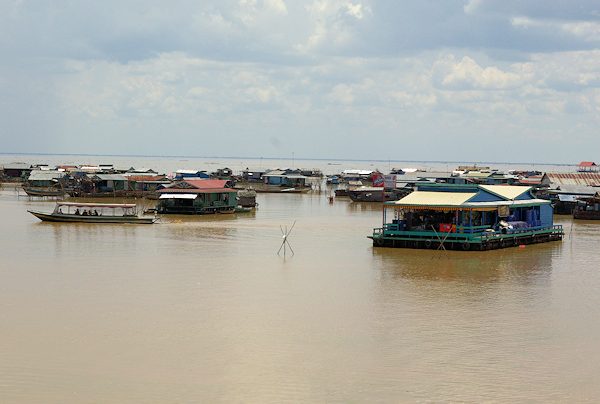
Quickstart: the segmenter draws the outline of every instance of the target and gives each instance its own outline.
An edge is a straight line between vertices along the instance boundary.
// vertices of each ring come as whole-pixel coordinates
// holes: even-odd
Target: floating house
[[[3,165],[3,175],[8,178],[17,179],[24,179],[28,178],[29,174],[31,173],[32,169],[31,165],[24,163],[11,163]]]
[[[296,174],[289,174],[285,171],[281,170],[274,170],[262,175],[264,184],[292,188],[302,188],[306,187],[306,181],[307,177],[302,175]]]
[[[598,166],[595,162],[587,161],[583,161],[578,164],[577,172],[599,172],[600,170],[600,166]]]
[[[233,175],[233,170],[227,167],[223,168],[220,168],[216,170],[217,171],[211,173],[210,177],[217,179],[231,179]]]
[[[204,170],[195,170],[179,169],[181,170],[177,170],[174,174],[174,179],[180,181],[180,180],[189,179],[207,179],[210,177],[208,173]]]
[[[262,177],[265,173],[266,171],[262,169],[252,169],[246,168],[246,169],[242,171],[242,175],[241,176],[244,181],[253,182],[260,182],[262,181]]]
[[[562,185],[573,186],[600,187],[600,173],[594,172],[561,173],[546,172],[543,176],[542,182],[549,184],[552,189]]]
[[[480,185],[420,184],[416,191],[397,201],[384,203],[382,228],[376,228],[371,236],[374,246],[390,247],[477,250],[486,250],[562,239],[563,233],[562,226],[553,225],[553,209],[549,201],[534,198],[530,187],[494,185]]]
[[[64,172],[53,170],[41,170],[37,169],[32,171],[23,187],[24,191],[31,196],[59,196],[64,194],[64,183],[60,180],[65,176]]]
[[[113,193],[119,191],[127,191],[127,177],[120,174],[96,174],[91,177],[92,182],[94,183],[95,191],[98,193]]]
[[[341,176],[344,182],[355,181],[369,181],[374,172],[373,170],[348,169],[342,171]]]
[[[152,192],[156,191],[160,188],[171,183],[164,175],[125,175],[128,182],[128,190],[132,191],[147,192]]]
[[[233,213],[237,205],[237,191],[231,188],[231,182],[226,180],[183,180],[166,187],[159,190],[160,195],[158,204],[156,208],[159,213],[168,214],[197,214],[220,213]]]
[[[577,206],[580,199],[594,196],[599,188],[573,185],[562,185],[554,189],[546,189],[538,191],[536,194],[539,198],[550,200],[553,205],[555,214],[560,214],[571,215]]]

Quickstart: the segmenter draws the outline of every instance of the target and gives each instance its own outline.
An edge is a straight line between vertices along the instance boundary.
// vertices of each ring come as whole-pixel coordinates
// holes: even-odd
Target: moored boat
[[[371,202],[394,201],[399,199],[407,194],[407,192],[402,190],[385,190],[381,187],[366,187],[365,186],[347,190],[347,194],[353,202]]]
[[[55,197],[64,196],[66,193],[64,189],[55,187],[32,187],[24,186],[23,189],[28,196],[46,197],[50,197],[55,196]]]
[[[110,204],[88,203],[66,202],[58,202],[53,212],[49,213],[28,210],[28,212],[43,221],[54,222],[73,222],[96,223],[115,223],[138,224],[151,224],[158,220],[154,217],[142,216],[138,216],[136,204]]]
[[[579,198],[576,206],[573,212],[573,218],[581,220],[600,220],[600,193],[596,193],[593,197]]]

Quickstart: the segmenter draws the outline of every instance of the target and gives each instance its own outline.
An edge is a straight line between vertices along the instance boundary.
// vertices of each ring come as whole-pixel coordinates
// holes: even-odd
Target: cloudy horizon
[[[600,86],[600,4],[592,1],[486,1],[402,2],[366,0],[298,1],[271,0],[179,1],[166,5],[159,1],[100,2],[22,1],[0,2],[0,112],[3,153],[43,153],[198,156],[291,157],[343,159],[539,162],[573,163],[582,160],[599,160]]]

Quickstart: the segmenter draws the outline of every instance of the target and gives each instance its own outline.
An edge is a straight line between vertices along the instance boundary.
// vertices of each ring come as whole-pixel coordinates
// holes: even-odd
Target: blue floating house
[[[420,184],[415,191],[398,201],[384,203],[382,227],[376,228],[371,236],[374,246],[411,248],[428,248],[474,250],[486,250],[562,239],[563,233],[562,226],[553,224],[553,209],[549,201],[535,198],[531,191],[531,187],[502,185],[488,185]]]
[[[195,180],[198,179],[209,179],[210,175],[204,170],[190,170],[180,169],[182,170],[177,170],[174,174],[174,179],[178,181],[189,179]]]

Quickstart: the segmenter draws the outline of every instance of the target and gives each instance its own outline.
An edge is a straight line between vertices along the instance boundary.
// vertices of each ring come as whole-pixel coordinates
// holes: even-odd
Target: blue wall
[[[549,226],[553,225],[553,209],[551,205],[550,204],[540,205],[540,215],[541,225],[544,226]]]
[[[482,189],[480,189],[477,195],[476,195],[469,201],[472,202],[490,202],[501,201],[505,200],[500,197],[486,191]]]
[[[517,200],[527,200],[534,199],[534,198],[531,193],[531,191],[529,191],[522,194],[516,198],[514,199]]]
[[[283,182],[283,177],[268,176],[270,177],[265,177],[266,179],[265,183],[272,185],[281,185]]]

